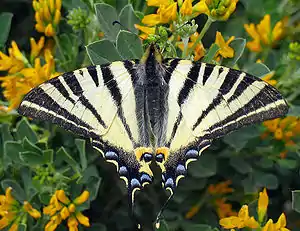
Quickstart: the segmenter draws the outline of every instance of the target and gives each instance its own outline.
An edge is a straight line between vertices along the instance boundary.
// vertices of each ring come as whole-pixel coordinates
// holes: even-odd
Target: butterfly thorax
[[[148,135],[155,137],[152,140],[151,146],[155,147],[159,146],[164,142],[165,132],[165,121],[167,117],[167,98],[169,90],[168,86],[164,80],[164,75],[165,71],[162,62],[162,57],[159,51],[154,45],[150,45],[141,60],[140,67],[144,69],[144,73],[141,88],[143,89],[143,93],[145,97],[143,98],[145,111],[144,122],[148,129]]]

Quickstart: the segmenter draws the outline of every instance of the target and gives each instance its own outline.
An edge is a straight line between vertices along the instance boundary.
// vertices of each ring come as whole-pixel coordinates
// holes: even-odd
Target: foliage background
[[[256,211],[258,194],[264,187],[268,189],[269,198],[268,217],[276,221],[283,211],[287,218],[287,227],[291,230],[300,230],[300,205],[298,192],[293,190],[300,189],[299,172],[300,161],[299,142],[299,117],[300,44],[297,49],[291,49],[291,43],[299,42],[300,26],[300,6],[298,1],[278,0],[239,0],[235,11],[228,20],[214,22],[203,38],[203,44],[206,49],[205,60],[212,63],[219,62],[262,77],[272,70],[272,80],[287,99],[291,107],[287,121],[283,122],[277,121],[246,128],[218,140],[194,163],[190,166],[188,177],[181,181],[174,197],[164,212],[165,221],[161,223],[160,230],[217,230],[223,228],[218,224],[221,218],[233,215],[238,212],[243,204],[249,204],[250,215],[258,219]],[[8,104],[6,98],[1,95],[2,107],[0,120],[1,138],[1,162],[0,171],[2,195],[9,186],[13,188],[13,195],[21,204],[25,199],[40,211],[48,204],[51,196],[58,189],[63,189],[69,197],[74,198],[87,189],[90,193],[89,200],[77,208],[90,218],[91,228],[78,227],[82,230],[132,230],[133,223],[128,214],[127,194],[123,181],[119,180],[114,167],[104,161],[88,142],[53,125],[29,120],[18,115],[15,110],[6,111]],[[142,46],[137,45],[137,37],[125,31],[116,46],[121,55],[113,51],[114,42],[96,42],[104,37],[114,41],[121,26],[112,26],[111,21],[118,20],[133,32],[138,33],[133,24],[140,24],[144,15],[157,12],[155,7],[148,7],[144,1],[131,1],[135,14],[129,8],[122,19],[122,9],[129,1],[98,1],[62,0],[61,18],[56,40],[53,35],[47,38],[57,44],[57,39],[62,47],[55,46],[52,51],[55,61],[55,71],[60,72],[70,71],[94,63],[100,63],[127,58],[138,58],[142,53]],[[245,30],[244,25],[251,23],[258,24],[266,14],[270,14],[273,28],[277,22],[286,18],[287,22],[283,36],[271,46],[263,46],[263,52],[256,53],[245,47],[246,41],[242,39],[231,43],[237,63],[233,65],[232,59],[217,60],[215,56],[216,50],[209,53],[211,45],[215,42],[216,31],[220,31],[225,39],[231,36],[252,40]],[[0,2],[0,11],[13,13],[11,24],[7,39],[3,33],[0,37],[6,40],[0,45],[2,52],[6,53],[13,39],[24,54],[30,54],[31,50],[29,38],[34,37],[37,41],[42,35],[34,29],[36,24],[31,0],[5,0]],[[168,195],[161,189],[159,180],[137,195],[136,213],[139,219],[150,230],[158,212]],[[90,18],[82,28],[75,28],[74,23],[68,23],[67,16],[73,9],[79,7],[85,10]],[[50,218],[45,215],[37,221],[29,217],[17,224],[20,230],[40,230]],[[101,2],[111,5],[118,12],[114,15],[100,10],[97,15],[92,5]],[[206,21],[208,15],[202,14],[195,18],[199,33]],[[7,19],[0,18],[0,30],[9,24]],[[283,138],[291,129],[293,133],[289,140]],[[161,179],[159,171],[154,165],[156,179]],[[62,224],[56,230],[67,230],[67,226]],[[274,126],[282,129],[283,135],[278,137],[278,129]],[[1,71],[0,76],[8,76],[7,71]],[[134,14],[130,20],[125,19],[128,14]],[[290,140],[294,141],[292,146],[286,145]],[[177,55],[181,55],[181,51],[177,47]],[[289,127],[292,122],[297,129]],[[132,52],[127,53],[129,44]],[[256,63],[259,58],[263,63]],[[6,90],[3,84],[1,91]]]

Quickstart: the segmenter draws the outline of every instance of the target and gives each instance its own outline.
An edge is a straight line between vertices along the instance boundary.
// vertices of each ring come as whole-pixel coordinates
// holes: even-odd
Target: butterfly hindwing
[[[186,60],[179,60],[173,70],[168,83],[169,87],[168,100],[168,119],[164,149],[159,148],[156,152],[156,161],[161,166],[163,174],[162,178],[164,187],[172,192],[176,187],[179,180],[186,174],[188,163],[197,159],[201,152],[210,145],[212,140],[221,137],[230,132],[247,125],[282,116],[286,114],[288,109],[287,105],[285,101],[276,89],[260,79],[240,71],[216,65],[201,63],[196,63]],[[172,60],[167,60],[165,63],[165,69],[171,68]],[[157,161],[157,154],[165,158],[160,158],[161,162]]]
[[[145,142],[141,139],[140,128],[138,120],[136,111],[135,82],[134,76],[130,73],[134,68],[135,63],[130,61],[114,62],[108,65],[96,66],[92,66],[63,74],[46,82],[35,88],[25,96],[18,110],[20,114],[36,119],[54,122],[65,129],[92,140],[93,147],[100,151],[105,159],[109,162],[114,163],[121,178],[126,182],[131,200],[133,201],[134,192],[140,189],[146,184],[152,182],[152,173],[149,167],[149,160],[152,154],[152,150],[147,142]]]

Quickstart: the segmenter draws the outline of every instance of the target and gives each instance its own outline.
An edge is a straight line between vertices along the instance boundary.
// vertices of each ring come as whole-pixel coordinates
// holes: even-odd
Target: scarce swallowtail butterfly
[[[283,116],[288,112],[287,103],[276,89],[260,79],[244,72],[221,66],[181,59],[164,59],[156,45],[152,44],[146,50],[141,60],[133,60],[118,61],[103,65],[92,66],[69,72],[48,81],[33,89],[25,96],[18,110],[20,114],[39,120],[49,121],[86,138],[90,138],[92,146],[99,151],[108,162],[114,163],[121,178],[125,181],[132,205],[135,192],[153,181],[153,174],[149,166],[152,161],[156,162],[162,170],[162,184],[165,190],[169,190],[172,195],[179,182],[187,173],[187,168],[189,163],[196,160],[203,151],[211,145],[212,141],[244,126]]]

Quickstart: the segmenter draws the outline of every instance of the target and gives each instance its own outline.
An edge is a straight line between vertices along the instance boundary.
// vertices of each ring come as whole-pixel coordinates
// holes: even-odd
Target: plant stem
[[[182,58],[184,59],[188,57],[188,47],[189,37],[187,38],[182,38],[183,43],[184,47],[182,54]]]
[[[199,43],[200,43],[202,39],[211,25],[214,21],[209,17],[208,18],[198,37],[196,41],[195,41],[193,45],[189,50],[189,55],[191,55],[191,54],[195,49],[198,44]]]

